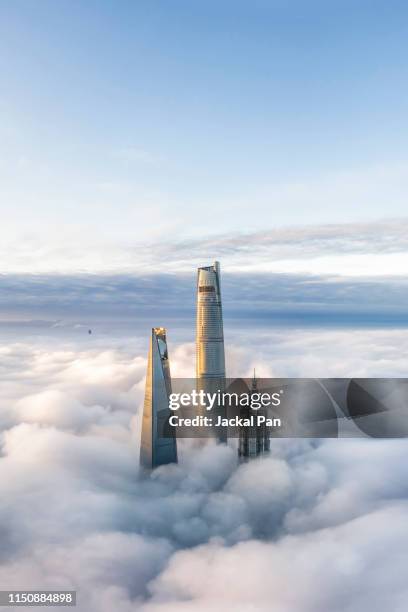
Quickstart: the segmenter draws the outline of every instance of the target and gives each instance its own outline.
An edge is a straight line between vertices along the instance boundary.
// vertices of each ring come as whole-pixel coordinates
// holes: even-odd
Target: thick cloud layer
[[[110,336],[132,330],[132,336],[136,325],[140,331],[159,324],[171,328],[194,329],[195,303],[195,273],[192,267],[190,273],[135,275],[9,275],[2,278],[2,292],[0,296],[0,332],[17,328],[28,333],[34,324],[39,334],[53,332],[55,336],[68,330],[78,336],[87,332],[89,328]],[[383,326],[408,327],[408,315],[404,306],[408,297],[408,284],[405,276],[383,277],[373,274],[356,279],[350,276],[341,277],[333,274],[297,274],[265,272],[249,273],[244,271],[232,272],[225,269],[222,275],[223,302],[229,324],[254,328],[261,325],[271,327],[295,326],[334,327],[342,326],[367,327]]]
[[[31,345],[25,343],[2,347],[0,466],[0,582],[5,589],[77,589],[80,612],[208,610],[252,610],[280,612],[366,612],[386,609],[403,612],[406,599],[405,570],[408,555],[407,510],[408,488],[404,468],[408,445],[407,441],[339,440],[316,443],[306,440],[274,441],[270,457],[238,466],[233,448],[210,446],[199,449],[180,447],[180,465],[162,467],[147,477],[138,474],[138,416],[143,396],[146,355],[135,356],[127,344],[108,350],[103,347]],[[405,347],[401,332],[366,332],[355,334],[344,332],[304,332],[285,337],[264,334],[263,354],[256,356],[267,368],[280,370],[280,375],[305,375],[315,368],[339,375],[354,362],[344,363],[350,347],[361,372],[372,373],[381,354],[384,368],[402,370],[406,361],[400,357]],[[255,364],[250,338],[241,338],[240,347],[231,346],[228,363],[239,373]],[[192,345],[171,347],[173,372],[186,375],[191,359]]]

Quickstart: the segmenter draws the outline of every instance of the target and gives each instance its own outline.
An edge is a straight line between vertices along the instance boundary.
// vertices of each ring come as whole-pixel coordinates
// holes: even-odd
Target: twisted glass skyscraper
[[[196,378],[197,388],[209,393],[225,390],[225,365],[223,324],[220,279],[220,266],[218,261],[211,266],[198,268],[197,285],[197,309],[196,332]],[[227,428],[221,428],[215,435],[216,439],[220,442],[227,442]],[[225,416],[225,409],[221,406],[214,408],[214,416]]]
[[[151,334],[145,392],[140,453],[140,464],[143,468],[151,469],[160,465],[177,462],[177,449],[175,436],[171,436],[168,430],[165,438],[164,434],[170,414],[168,402],[171,391],[171,380],[166,335],[166,330],[162,328],[153,328]]]
[[[220,268],[219,261],[210,266],[198,268],[197,281],[197,309],[196,332],[196,376],[197,380],[225,378],[225,365],[222,308],[220,282]]]

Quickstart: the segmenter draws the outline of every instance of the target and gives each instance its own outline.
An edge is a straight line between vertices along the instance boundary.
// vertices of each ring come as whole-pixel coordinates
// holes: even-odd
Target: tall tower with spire
[[[166,330],[160,326],[159,328],[152,328],[149,351],[144,403],[140,454],[140,466],[146,469],[152,469],[160,465],[177,462],[177,448],[175,435],[171,436],[171,432],[167,430],[166,436],[164,436],[170,414],[169,405],[169,396],[171,392],[171,385],[170,370],[166,334]]]
[[[241,427],[240,432],[238,450],[238,455],[241,460],[245,461],[252,457],[256,457],[262,454],[268,453],[270,450],[270,432],[268,427],[264,423],[260,425],[255,425],[252,427]],[[258,384],[256,377],[255,368],[251,385],[251,394],[259,393]],[[241,408],[241,412],[240,416],[243,418],[249,418],[252,412],[249,407]],[[258,415],[265,415],[265,410],[259,409],[257,412]]]

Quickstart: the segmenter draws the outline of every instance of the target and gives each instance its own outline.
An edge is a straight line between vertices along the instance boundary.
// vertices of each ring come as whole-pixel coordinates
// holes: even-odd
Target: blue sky
[[[125,612],[137,606],[145,612],[252,604],[294,611],[406,609],[406,442],[391,441],[273,445],[271,458],[235,467],[235,462],[221,446],[197,450],[197,457],[148,481],[136,481],[137,448],[133,418],[142,401],[149,326],[168,326],[172,376],[186,375],[194,368],[194,267],[221,258],[228,375],[289,376],[405,376],[408,369],[407,299],[408,239],[407,79],[408,7],[406,1],[378,0],[229,0],[1,0],[0,5],[0,321],[2,380],[0,392],[2,538],[0,582],[15,588],[61,588],[61,579],[81,593],[78,610]],[[196,580],[199,571],[209,579]]]
[[[128,245],[145,240],[160,241],[169,236],[179,239],[294,225],[358,222],[405,215],[408,180],[407,71],[408,9],[404,1],[312,1],[199,2],[15,1],[2,2],[0,9],[0,185],[0,203],[11,268],[18,261],[20,245],[25,244],[34,258],[50,259],[44,247],[51,244],[55,250],[68,244],[82,251],[92,269],[94,245]]]

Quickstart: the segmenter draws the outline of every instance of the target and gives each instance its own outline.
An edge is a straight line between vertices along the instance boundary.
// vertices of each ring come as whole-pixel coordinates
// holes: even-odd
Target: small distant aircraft
[[[88,331],[88,334],[92,334],[92,330],[90,328]]]

